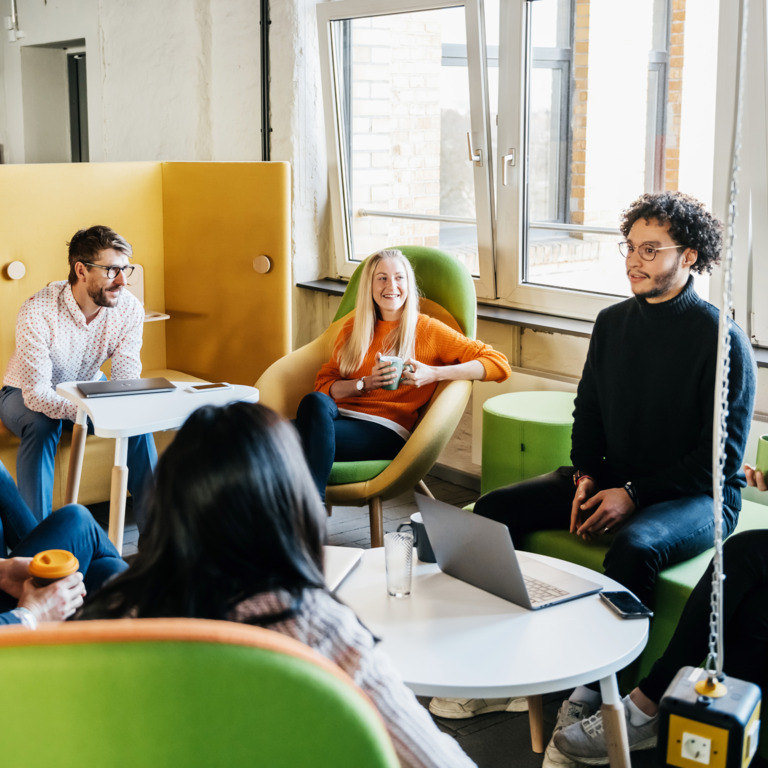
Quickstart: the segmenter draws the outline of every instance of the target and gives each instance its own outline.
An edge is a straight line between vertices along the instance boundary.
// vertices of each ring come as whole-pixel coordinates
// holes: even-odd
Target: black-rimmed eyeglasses
[[[625,259],[634,254],[636,249],[642,260],[650,262],[654,260],[658,251],[683,248],[684,246],[675,245],[671,246],[656,247],[646,244],[642,244],[637,247],[626,241],[618,242],[618,247],[621,257]]]
[[[105,270],[107,279],[116,279],[118,275],[121,271],[126,279],[130,277],[135,269],[135,265],[127,265],[122,267],[102,265],[83,261],[82,263],[90,267],[94,267]]]

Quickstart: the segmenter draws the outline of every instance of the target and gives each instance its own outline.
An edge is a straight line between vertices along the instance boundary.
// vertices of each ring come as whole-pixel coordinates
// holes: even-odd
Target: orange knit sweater
[[[502,381],[509,377],[511,371],[506,357],[488,345],[471,340],[439,321],[420,313],[415,336],[415,359],[430,366],[458,364],[477,359],[485,366],[485,381]],[[354,396],[336,400],[338,407],[362,412],[390,420],[410,431],[418,417],[418,410],[429,401],[437,385],[433,383],[419,388],[403,385],[395,390],[377,389]],[[351,334],[354,318],[350,318],[343,326],[337,338],[331,360],[322,366],[316,378],[315,390],[330,395],[330,387],[336,381],[343,378],[338,367],[338,353]],[[378,352],[383,352],[384,340],[400,321],[376,321],[374,332],[374,337],[361,367],[349,379],[357,379],[371,374]]]

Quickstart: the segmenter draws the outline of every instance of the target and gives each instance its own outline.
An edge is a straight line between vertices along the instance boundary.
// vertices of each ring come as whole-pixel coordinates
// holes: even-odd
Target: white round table
[[[607,739],[612,765],[630,765],[623,710],[614,674],[635,659],[646,645],[649,621],[619,619],[595,594],[532,612],[442,573],[436,564],[415,563],[411,597],[400,599],[387,596],[383,548],[365,551],[359,564],[342,583],[337,594],[382,641],[382,647],[393,660],[407,685],[418,695],[446,697],[487,698],[530,696],[532,737],[536,751],[541,750],[541,694],[563,690],[599,680],[603,697]],[[607,589],[623,589],[618,583],[589,569],[553,558],[531,555],[602,584]]]

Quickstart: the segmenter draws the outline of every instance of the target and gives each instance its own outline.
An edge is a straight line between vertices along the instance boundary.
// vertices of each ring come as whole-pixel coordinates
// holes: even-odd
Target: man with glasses
[[[51,283],[26,301],[19,311],[16,327],[16,348],[7,367],[0,396],[0,420],[22,441],[17,454],[17,475],[19,491],[38,521],[51,514],[55,456],[62,427],[71,428],[77,414],[77,405],[55,393],[60,382],[97,380],[103,377],[99,369],[110,357],[112,379],[137,379],[141,373],[140,351],[142,343],[144,312],[140,302],[126,289],[127,280],[135,268],[128,264],[133,249],[121,236],[105,225],[77,231],[69,244],[69,280]],[[158,459],[152,435],[140,435],[130,438],[128,450],[129,488],[134,499],[134,512],[141,531],[144,521],[141,497]]]
[[[713,546],[712,440],[719,311],[695,293],[692,273],[708,273],[720,259],[723,227],[698,201],[679,192],[644,194],[623,213],[620,229],[624,238],[619,248],[633,296],[602,311],[596,320],[575,402],[571,457],[573,465],[481,496],[474,512],[507,524],[514,542],[522,548],[529,532],[566,528],[585,541],[602,540],[608,545],[603,571],[651,606],[658,571]],[[752,414],[757,374],[749,340],[741,329],[733,324],[730,334],[729,412],[725,461],[724,522],[727,535],[736,527],[745,477],[741,467]],[[575,709],[566,701],[557,724]],[[557,764],[549,747],[544,766]],[[499,710],[512,707],[506,699],[494,703]],[[462,709],[471,710],[475,704],[461,704]]]

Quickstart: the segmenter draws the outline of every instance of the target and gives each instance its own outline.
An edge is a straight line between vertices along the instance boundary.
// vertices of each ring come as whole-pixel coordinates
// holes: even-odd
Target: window
[[[318,5],[321,51],[323,55],[327,122],[336,246],[342,256],[338,268],[341,275],[349,275],[357,262],[382,247],[404,244],[437,246],[457,254],[476,276],[492,280],[483,291],[493,293],[491,189],[489,166],[489,138],[486,77],[478,0],[450,3],[364,2],[345,0]],[[468,46],[474,51],[470,62],[465,54]]]
[[[456,253],[476,276],[478,297],[521,308],[585,319],[630,292],[617,248],[619,215],[641,192],[680,188],[712,206],[718,37],[718,0],[675,3],[665,0],[628,4],[607,0],[338,0],[318,4],[337,272],[347,276],[362,258],[380,248],[402,243],[432,245]],[[707,293],[707,281],[697,278],[697,290]]]

